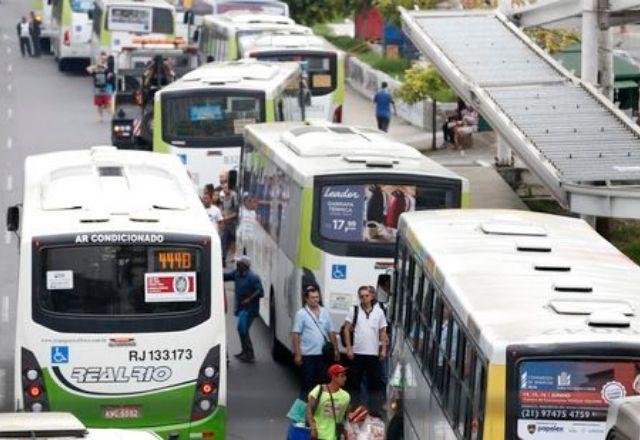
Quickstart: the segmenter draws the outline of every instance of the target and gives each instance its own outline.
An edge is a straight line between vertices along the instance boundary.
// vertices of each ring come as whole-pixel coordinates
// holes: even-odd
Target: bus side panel
[[[491,439],[504,438],[505,434],[505,406],[506,384],[506,366],[497,364],[489,364],[487,385],[485,403],[484,428],[483,439]]]
[[[461,201],[461,208],[463,209],[467,209],[471,208],[471,198],[470,194],[467,189],[466,192],[463,188],[463,191]]]
[[[275,122],[275,101],[273,98],[269,98],[265,100],[266,115],[265,113],[265,122]]]
[[[313,201],[314,193],[313,188],[304,188],[302,196],[302,214],[299,241],[297,265],[311,270],[319,270],[321,267],[321,252],[313,244],[311,240],[312,232],[313,206]]]

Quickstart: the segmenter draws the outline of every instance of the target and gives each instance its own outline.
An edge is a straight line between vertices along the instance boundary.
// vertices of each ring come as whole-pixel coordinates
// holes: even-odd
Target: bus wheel
[[[388,423],[386,439],[389,440],[401,440],[404,438],[403,431],[403,418],[401,413],[396,413]]]
[[[270,298],[270,309],[269,318],[271,337],[271,352],[272,358],[275,362],[280,363],[285,363],[288,359],[288,354],[286,348],[277,340],[276,321],[275,306],[274,293],[272,288]]]
[[[66,70],[66,62],[64,59],[60,59],[58,62],[58,70],[61,72],[65,72]]]

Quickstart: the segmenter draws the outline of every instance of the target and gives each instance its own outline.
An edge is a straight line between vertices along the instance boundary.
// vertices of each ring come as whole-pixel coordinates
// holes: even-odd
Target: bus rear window
[[[267,61],[283,61],[306,62],[306,68],[309,80],[309,87],[313,96],[318,96],[330,93],[336,89],[337,83],[337,58],[335,54],[317,55],[270,52],[256,54],[254,58]]]
[[[114,7],[109,10],[107,25],[107,29],[111,31],[118,31],[138,33],[152,33],[173,34],[174,21],[172,11],[161,8],[147,8],[123,7]]]
[[[354,183],[354,184],[323,185],[318,193],[320,209],[319,230],[321,238],[334,241],[357,243],[388,244],[395,243],[399,217],[402,213],[416,210],[435,209],[450,207],[453,200],[451,191],[417,185],[399,185],[379,183]]]
[[[84,13],[90,10],[94,7],[94,0],[71,0],[70,5],[73,12],[82,13]]]
[[[600,440],[605,438],[607,411],[610,402],[616,399],[640,394],[640,360],[568,360],[546,359],[544,360],[525,360],[518,363],[517,424],[517,434],[519,439],[550,439],[579,438],[583,440]]]
[[[261,97],[253,95],[206,94],[200,93],[166,98],[162,102],[163,112],[162,118],[163,124],[163,137],[165,141],[204,141],[232,139],[241,139],[245,125],[264,121],[263,113],[264,101]]]
[[[287,16],[286,6],[280,3],[270,2],[257,2],[243,1],[237,2],[229,1],[227,2],[221,2],[217,4],[217,13],[220,14],[232,11],[244,11],[251,13]]]
[[[111,246],[51,247],[40,250],[40,268],[38,276],[38,287],[37,304],[42,311],[65,315],[86,315],[120,317],[185,312],[201,308],[204,291],[203,278],[209,275],[203,264],[201,251],[198,247],[184,246],[159,247],[117,245]]]

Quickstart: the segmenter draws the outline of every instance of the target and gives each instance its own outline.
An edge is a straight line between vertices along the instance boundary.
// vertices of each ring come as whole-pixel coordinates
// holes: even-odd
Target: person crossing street
[[[234,356],[243,362],[255,362],[255,356],[252,342],[250,336],[250,328],[253,321],[258,315],[259,311],[259,300],[264,296],[264,292],[261,279],[255,272],[250,269],[251,261],[248,256],[242,256],[236,260],[236,269],[224,274],[224,281],[234,281],[235,289],[235,298],[234,313],[237,318],[237,329],[241,343],[242,351]]]

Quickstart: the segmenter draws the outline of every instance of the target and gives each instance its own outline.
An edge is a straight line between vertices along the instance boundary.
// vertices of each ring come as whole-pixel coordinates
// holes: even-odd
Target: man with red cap
[[[350,394],[341,388],[346,384],[347,375],[346,377],[347,368],[339,364],[334,364],[329,367],[327,373],[330,378],[330,383],[316,386],[308,395],[308,402],[306,418],[311,430],[311,438],[319,440],[338,440],[342,431],[342,423],[344,422],[350,402]]]

